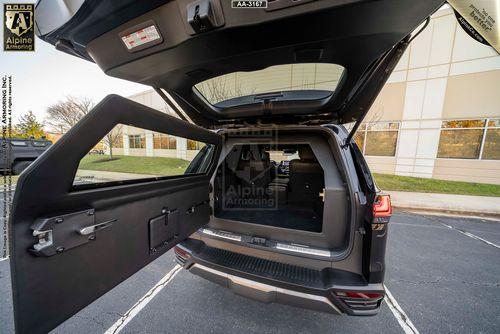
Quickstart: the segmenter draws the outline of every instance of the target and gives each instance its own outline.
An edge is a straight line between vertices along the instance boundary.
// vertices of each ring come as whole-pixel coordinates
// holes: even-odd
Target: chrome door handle
[[[82,228],[78,231],[80,235],[89,235],[99,230],[101,230],[110,226],[115,222],[117,221],[117,219],[113,219],[108,221],[107,221],[93,225]]]

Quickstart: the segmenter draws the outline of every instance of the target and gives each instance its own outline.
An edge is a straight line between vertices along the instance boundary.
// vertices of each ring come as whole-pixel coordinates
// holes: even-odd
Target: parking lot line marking
[[[409,318],[404,311],[397,302],[387,287],[384,284],[386,294],[386,298],[384,299],[389,308],[402,328],[406,334],[419,334],[419,332],[413,324]]]
[[[441,229],[445,229],[447,228],[443,226],[431,225],[416,224],[408,223],[403,223],[390,221],[390,226],[397,225],[407,226],[419,228],[428,228]]]
[[[442,225],[448,228],[456,231],[473,239],[480,241],[496,248],[500,249],[500,246],[493,243],[474,234],[457,228],[450,225],[446,224],[442,222],[438,222]]]
[[[2,257],[1,259],[0,257],[0,262],[4,261],[9,259],[9,257]]]
[[[172,269],[155,285],[142,297],[119,319],[104,333],[106,334],[115,334],[120,332],[141,310],[173,279],[176,275],[182,268],[180,265],[176,264],[173,269]]]
[[[497,218],[486,216],[482,216],[470,214],[451,213],[447,212],[440,212],[421,210],[406,210],[402,212],[415,214],[420,215],[427,215],[441,217],[452,217],[470,219],[475,219],[485,221],[489,221],[493,222],[500,223],[500,220]]]

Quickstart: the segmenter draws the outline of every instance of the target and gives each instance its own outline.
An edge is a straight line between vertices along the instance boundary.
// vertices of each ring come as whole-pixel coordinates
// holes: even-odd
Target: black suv
[[[415,30],[443,5],[443,0],[369,0],[268,1],[268,8],[250,9],[231,8],[231,0],[84,1],[74,16],[67,17],[74,7],[60,15],[49,0],[38,2],[37,28],[39,37],[60,50],[95,63],[108,75],[152,86],[177,114],[176,118],[115,95],[108,96],[24,172],[18,182],[11,218],[12,228],[11,261],[16,327],[19,333],[45,332],[55,327],[174,246],[178,262],[193,273],[231,288],[234,292],[266,302],[279,302],[328,312],[361,315],[376,315],[384,295],[385,245],[391,208],[389,198],[379,194],[365,161],[352,137],[409,43]],[[80,161],[116,124],[125,124],[205,143],[182,175],[76,185],[72,184]],[[132,144],[142,146],[140,135]],[[353,122],[351,132],[343,126]]]
[[[42,139],[7,138],[9,139],[0,139],[0,170],[9,171],[14,175],[18,175],[25,169],[52,144],[51,141]]]

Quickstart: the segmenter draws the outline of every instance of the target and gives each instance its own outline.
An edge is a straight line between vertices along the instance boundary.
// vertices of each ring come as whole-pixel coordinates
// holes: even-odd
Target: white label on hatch
[[[155,26],[153,25],[144,28],[137,31],[121,37],[122,41],[125,43],[126,47],[130,50],[139,46],[143,45],[147,43],[161,39],[161,38]]]

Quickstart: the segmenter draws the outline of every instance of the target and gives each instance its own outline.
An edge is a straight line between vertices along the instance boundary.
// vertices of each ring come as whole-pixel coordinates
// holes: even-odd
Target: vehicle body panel
[[[11,170],[15,163],[21,161],[33,161],[45,151],[49,148],[52,143],[47,140],[41,140],[17,138],[13,138],[4,140],[0,138],[0,146],[1,150],[0,155],[0,169],[7,170]]]

